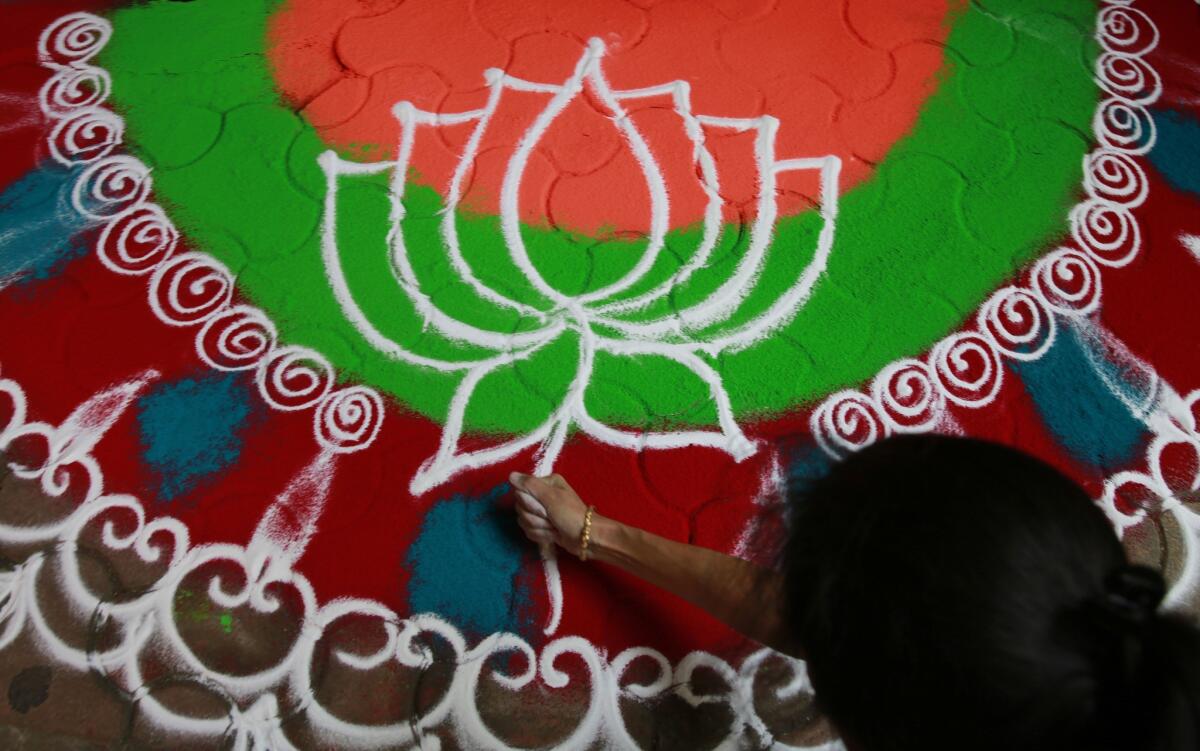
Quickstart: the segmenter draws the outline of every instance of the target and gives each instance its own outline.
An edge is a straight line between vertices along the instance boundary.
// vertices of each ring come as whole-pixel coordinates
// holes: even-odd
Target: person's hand
[[[517,493],[516,511],[519,525],[530,540],[540,545],[557,544],[572,554],[578,556],[580,551],[580,539],[587,506],[563,478],[556,474],[543,477],[535,477],[515,472],[509,478]]]

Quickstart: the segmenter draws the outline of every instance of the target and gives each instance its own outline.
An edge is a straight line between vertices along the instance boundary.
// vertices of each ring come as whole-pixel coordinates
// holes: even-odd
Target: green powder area
[[[1066,212],[1077,196],[1097,91],[1092,77],[1094,8],[1087,3],[990,0],[954,15],[938,90],[928,99],[912,132],[896,143],[872,178],[841,196],[836,238],[825,274],[798,315],[762,343],[712,359],[741,417],[777,415],[844,386],[860,384],[896,357],[917,354],[968,318],[989,293],[1066,232]],[[151,3],[113,12],[115,34],[99,60],[113,75],[115,107],[127,118],[129,148],[154,168],[155,194],[193,243],[231,266],[243,294],[273,315],[283,339],[325,352],[345,376],[373,384],[421,414],[441,422],[461,376],[408,365],[378,353],[347,320],[327,284],[318,238],[326,183],[316,157],[328,147],[278,96],[265,56],[268,20],[277,3],[212,0],[204,3]],[[480,359],[489,351],[447,340],[423,322],[393,275],[387,252],[388,212],[387,175],[341,177],[338,186],[338,248],[348,283],[365,316],[391,340],[421,355],[459,361]],[[613,424],[653,429],[712,424],[716,419],[707,388],[688,368],[659,356],[620,358],[600,354],[584,401],[594,417]],[[528,359],[494,372],[481,382],[466,413],[468,429],[519,433],[542,423],[562,399],[577,371],[579,339],[569,332]],[[481,299],[453,273],[442,242],[440,195],[413,175],[405,194],[406,218],[400,225],[422,290],[443,310],[464,323],[500,332],[534,331],[538,321]],[[538,271],[560,291],[575,295],[610,285],[633,267],[645,246],[642,240],[589,237],[526,225],[521,232]],[[768,308],[811,260],[822,221],[811,212],[779,220],[759,283],[732,320],[688,336],[705,339],[746,322]],[[459,214],[455,219],[464,255],[483,282],[513,299],[546,311],[553,308],[510,261],[495,217]],[[652,320],[702,300],[727,279],[750,242],[748,227],[725,226],[709,262],[686,285],[627,320]],[[648,276],[619,297],[640,294],[667,279],[697,250],[700,229],[674,230]]]

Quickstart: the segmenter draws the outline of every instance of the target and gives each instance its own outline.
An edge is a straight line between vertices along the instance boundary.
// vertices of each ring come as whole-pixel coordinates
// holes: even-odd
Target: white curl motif
[[[197,352],[201,359],[212,367],[223,371],[235,371],[254,368],[274,346],[276,339],[276,329],[270,319],[259,309],[244,305],[235,305],[208,319],[197,336]]]
[[[1095,65],[1097,82],[1109,93],[1122,98],[1133,104],[1144,105],[1157,100],[1162,92],[1162,82],[1157,72],[1140,57],[1122,53],[1106,52],[1098,58]]]
[[[177,326],[188,326],[202,323],[226,307],[232,298],[234,283],[233,277],[226,268],[212,257],[202,253],[188,252],[174,257],[159,267],[151,278],[150,287],[150,306],[163,322]]]
[[[301,347],[275,347],[276,328],[265,314],[243,305],[227,311],[233,301],[234,280],[228,269],[212,256],[197,251],[176,256],[180,234],[160,206],[148,200],[153,185],[148,166],[131,156],[110,154],[124,139],[124,120],[101,105],[109,95],[111,79],[107,70],[87,64],[111,37],[112,27],[106,19],[89,13],[72,13],[58,19],[43,31],[39,44],[40,61],[53,72],[38,94],[42,113],[54,121],[46,144],[53,159],[67,167],[83,166],[72,187],[71,206],[87,219],[104,222],[95,247],[99,261],[112,272],[124,275],[149,275],[148,300],[152,311],[165,323],[175,326],[205,325],[196,338],[198,356],[213,368],[254,369],[263,399],[276,410],[296,410],[314,407],[329,394],[336,376],[323,355]]]
[[[347,453],[360,450],[370,445],[380,430],[384,415],[384,403],[376,391],[360,386],[350,386],[330,393],[321,401],[314,413],[314,423],[319,443],[336,453]]]
[[[429,612],[402,618],[378,601],[340,597],[321,604],[310,581],[285,557],[260,542],[192,544],[185,523],[166,515],[149,516],[137,497],[102,492],[103,474],[90,451],[146,384],[144,376],[86,401],[62,426],[26,422],[25,391],[10,379],[0,379],[0,392],[12,396],[19,418],[0,434],[0,451],[7,449],[11,438],[28,434],[51,435],[68,450],[71,461],[94,467],[92,490],[61,519],[38,528],[0,520],[0,541],[40,549],[0,576],[4,619],[0,626],[0,649],[24,636],[57,664],[95,673],[137,696],[139,720],[186,735],[201,746],[232,739],[237,748],[294,748],[284,730],[279,698],[289,697],[288,725],[305,724],[329,747],[367,749],[417,746],[436,749],[442,733],[449,733],[459,748],[508,748],[484,719],[479,700],[484,680],[507,691],[577,687],[586,707],[566,739],[553,746],[560,751],[582,751],[600,742],[605,748],[638,748],[624,715],[625,706],[674,693],[693,705],[714,704],[728,709],[730,722],[717,747],[735,748],[764,743],[784,751],[800,749],[778,741],[758,713],[756,690],[764,665],[781,663],[792,677],[774,691],[776,701],[812,695],[803,663],[767,650],[755,651],[737,666],[709,653],[694,652],[673,665],[658,650],[634,646],[611,657],[584,638],[568,636],[548,641],[538,650],[514,634],[494,633],[473,644],[453,625]],[[282,591],[296,604],[298,630],[275,662],[248,672],[210,665],[181,632],[176,604],[184,582],[205,581],[194,593],[213,607],[247,609],[250,615],[279,612]],[[384,724],[355,723],[336,714],[314,689],[316,669],[324,652],[350,675],[397,668],[426,669],[438,658],[449,667],[448,684],[417,717]],[[159,577],[128,599],[95,592],[79,549],[100,545],[162,566]],[[222,713],[195,716],[157,693],[146,670],[151,655],[213,687],[212,696],[227,705]],[[45,618],[45,602],[65,598],[63,613],[84,613],[85,622],[70,626],[84,630],[87,617],[100,617],[111,637],[102,648],[80,645],[63,631],[62,618]],[[348,620],[378,628],[380,644],[362,653],[337,644],[338,626]],[[700,669],[720,680],[701,693],[693,678]],[[630,680],[627,675],[636,661],[650,668],[645,679]],[[564,665],[577,660],[584,667],[580,681]],[[808,751],[837,751],[841,744],[826,741]],[[50,466],[32,470],[34,481],[55,470]],[[429,643],[444,644],[445,657],[435,657]],[[54,587],[41,585],[54,569]],[[504,669],[494,657],[512,657]]]
[[[841,457],[870,445],[889,434],[889,429],[874,401],[865,395],[853,390],[843,390],[826,398],[810,416],[810,430],[820,446],[831,456]]]
[[[1146,108],[1162,96],[1162,79],[1144,55],[1156,47],[1160,34],[1148,15],[1129,7],[1134,0],[1106,0],[1098,15],[1095,36],[1103,50],[1093,65],[1097,84],[1109,95],[1097,104],[1092,121],[1093,136],[1100,145],[1083,159],[1083,188],[1088,197],[1073,207],[1069,216],[1074,247],[1060,247],[1035,262],[1027,277],[1027,288],[1012,287],[999,291],[981,308],[975,320],[980,331],[966,331],[951,335],[934,346],[927,358],[940,392],[959,407],[979,408],[991,403],[1001,388],[1004,367],[999,355],[1018,360],[1034,360],[1050,348],[1057,326],[1056,315],[1076,317],[1094,314],[1101,305],[1102,277],[1100,265],[1117,268],[1128,264],[1140,253],[1141,231],[1134,210],[1146,203],[1150,183],[1138,157],[1153,147],[1157,136],[1154,121]],[[903,360],[886,367],[872,384],[871,393],[893,430],[900,430],[894,405],[889,402],[883,374],[895,375]],[[918,420],[919,429],[932,429],[934,424]]]
[[[90,66],[68,66],[60,69],[43,85],[39,92],[39,102],[44,112],[51,117],[63,117],[76,110],[101,105],[107,100],[111,90],[111,78],[106,70]]]
[[[61,164],[68,167],[94,161],[105,156],[123,140],[124,121],[114,113],[101,107],[89,106],[75,111],[58,121],[54,126],[48,140],[51,156]]]
[[[144,203],[135,206],[116,216],[104,226],[96,247],[98,257],[107,268],[116,273],[126,275],[141,275],[149,273],[172,256],[178,240],[178,232],[159,206],[152,203]]]
[[[959,406],[978,407],[990,404],[998,393],[1003,381],[1003,370],[997,350],[988,338],[973,330],[954,334],[940,341],[930,353],[929,360],[936,378],[947,398]]]
[[[106,19],[90,13],[80,12],[65,15],[57,19],[42,32],[39,39],[39,57],[43,65],[54,67],[66,65],[83,63],[95,56],[107,43],[112,33],[112,26]]]
[[[1024,288],[1010,286],[997,290],[981,308],[977,317],[977,326],[999,350],[1007,356],[1022,361],[1033,361],[1041,358],[1054,342],[1056,331],[1056,319],[1039,296]]]
[[[1131,209],[1143,204],[1148,195],[1149,185],[1144,171],[1134,159],[1126,154],[1116,151],[1100,149],[1092,152],[1085,159],[1085,188],[1093,198]]]
[[[81,215],[96,220],[106,220],[145,200],[150,191],[152,183],[148,167],[130,155],[107,156],[90,164],[79,176],[72,190],[72,204]]]
[[[1122,98],[1112,97],[1101,102],[1093,119],[1093,130],[1098,141],[1107,148],[1131,154],[1141,155],[1149,152],[1156,142],[1156,127],[1153,119],[1145,107]]]
[[[320,353],[307,348],[291,345],[273,349],[261,363],[256,377],[261,395],[274,408],[286,411],[305,409],[319,403],[328,393],[334,384],[334,373],[331,365]]]
[[[1059,313],[1070,315],[1087,315],[1098,309],[1101,297],[1101,272],[1089,256],[1070,248],[1060,248],[1040,259],[1035,265],[1030,276],[1031,286],[1047,306]]]
[[[1200,390],[1182,397],[1168,384],[1162,381],[1162,393],[1168,397],[1159,400],[1151,410],[1152,419],[1146,420],[1152,435],[1145,452],[1144,471],[1121,471],[1105,480],[1099,504],[1122,538],[1132,529],[1148,522],[1160,531],[1162,522],[1169,520],[1178,530],[1180,552],[1164,550],[1171,553],[1163,568],[1176,573],[1163,606],[1173,608],[1193,601],[1200,590],[1200,509],[1195,502],[1195,493],[1200,487],[1200,436],[1192,407],[1200,400]]]
[[[1159,39],[1159,32],[1152,20],[1143,12],[1134,8],[1119,6],[1110,6],[1099,13],[1096,37],[1105,51],[1133,56],[1141,56],[1151,51],[1157,46]]]
[[[1128,265],[1138,254],[1141,245],[1140,226],[1130,211],[1109,201],[1092,199],[1076,205],[1072,210],[1070,216],[1072,235],[1078,245],[1099,264],[1116,268]]]
[[[909,358],[895,361],[884,368],[872,382],[871,393],[880,413],[895,433],[914,433],[925,432],[933,428],[944,411],[944,399],[927,364],[918,360]]]

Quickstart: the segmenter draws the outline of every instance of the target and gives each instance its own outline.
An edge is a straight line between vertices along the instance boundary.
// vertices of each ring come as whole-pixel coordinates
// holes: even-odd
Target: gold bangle
[[[590,541],[590,536],[592,519],[595,507],[590,505],[585,514],[580,540],[580,561],[588,561],[588,549]]]

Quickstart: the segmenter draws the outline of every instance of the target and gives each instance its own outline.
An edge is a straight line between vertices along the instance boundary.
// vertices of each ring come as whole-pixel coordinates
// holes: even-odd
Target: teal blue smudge
[[[526,577],[521,575],[535,548],[522,535],[512,510],[497,503],[511,491],[505,483],[478,497],[459,495],[438,502],[426,514],[417,537],[407,553],[406,562],[411,574],[409,584],[409,606],[412,613],[430,612],[438,614],[475,637],[501,631],[520,633],[528,631],[532,624],[532,592]]]
[[[1200,196],[1200,123],[1195,116],[1185,112],[1164,109],[1152,111],[1158,139],[1148,156],[1154,166],[1174,188]]]
[[[1145,401],[1135,374],[1124,364],[1114,361],[1112,352],[1104,350],[1098,339],[1068,324],[1063,326],[1054,343],[1042,358],[1032,362],[1013,364],[1045,425],[1062,447],[1075,459],[1106,474],[1126,466],[1139,454],[1147,436],[1147,429],[1129,405]]]
[[[158,479],[158,498],[163,501],[172,501],[192,491],[205,480],[211,479],[236,463],[242,454],[244,433],[259,415],[254,408],[252,385],[246,376],[232,373],[219,373],[196,378],[187,378],[159,385],[138,400],[137,415],[144,462]]]
[[[815,443],[807,442],[787,452],[785,482],[788,495],[793,497],[803,494],[816,481],[822,478],[831,470],[834,460]]]
[[[80,169],[68,169],[48,163],[27,173],[0,193],[0,287],[46,280],[60,273],[70,260],[85,255],[89,250],[78,234],[90,224],[90,220],[79,214],[71,204],[71,190]]]

